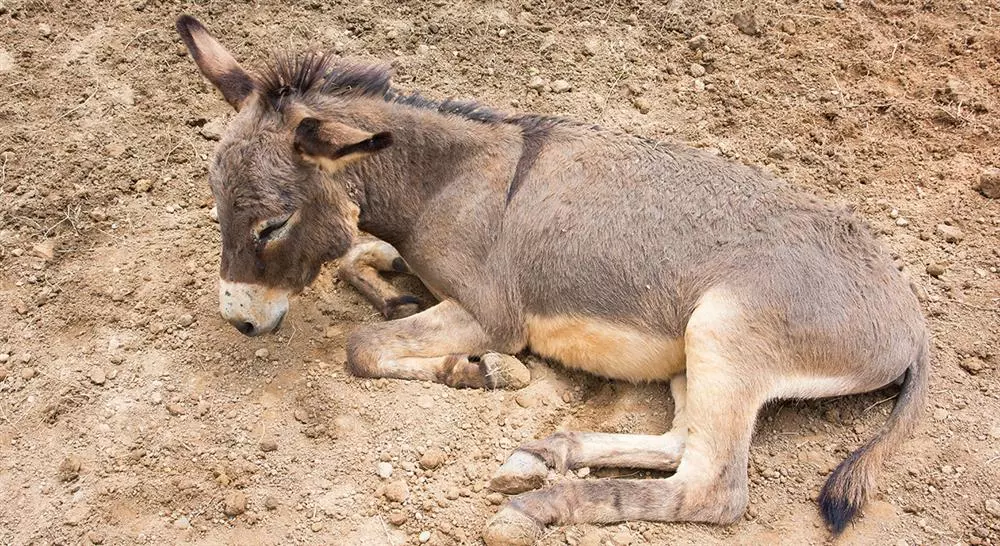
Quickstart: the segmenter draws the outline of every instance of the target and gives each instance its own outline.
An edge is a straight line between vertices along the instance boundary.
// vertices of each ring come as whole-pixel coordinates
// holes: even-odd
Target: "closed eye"
[[[284,216],[268,220],[264,224],[257,232],[257,238],[260,243],[266,243],[270,241],[279,239],[285,235],[289,227],[289,222],[293,215],[289,214]]]

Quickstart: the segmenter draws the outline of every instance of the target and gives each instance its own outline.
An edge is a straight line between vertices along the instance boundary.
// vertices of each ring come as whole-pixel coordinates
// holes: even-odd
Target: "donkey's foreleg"
[[[365,239],[353,246],[341,260],[337,275],[360,292],[388,319],[400,319],[419,312],[419,301],[415,296],[402,294],[391,284],[381,276],[378,272],[410,273],[409,268],[394,247],[383,241],[376,239]]]
[[[513,351],[520,348],[507,347],[491,338],[477,321],[457,303],[450,299],[420,313],[403,319],[361,326],[349,336],[347,349],[348,365],[354,374],[365,377],[382,377],[440,382],[455,387],[486,388],[523,388],[530,380],[530,372],[516,357],[496,352],[506,350]]]

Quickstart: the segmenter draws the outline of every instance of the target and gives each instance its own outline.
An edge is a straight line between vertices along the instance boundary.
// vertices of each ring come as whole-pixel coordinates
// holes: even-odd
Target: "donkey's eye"
[[[264,243],[281,238],[287,231],[292,214],[281,217],[268,220],[259,228],[256,234],[257,238],[260,242]]]

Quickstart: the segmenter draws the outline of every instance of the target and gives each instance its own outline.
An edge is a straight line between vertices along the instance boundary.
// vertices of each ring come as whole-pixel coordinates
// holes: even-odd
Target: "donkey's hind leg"
[[[419,311],[419,301],[415,296],[402,294],[378,273],[383,272],[410,273],[409,269],[405,262],[393,246],[378,239],[365,239],[355,244],[341,260],[337,275],[360,291],[387,319],[393,320],[413,315]]]
[[[516,352],[521,347],[509,347],[491,338],[473,316],[452,300],[446,300],[420,313],[403,319],[360,326],[348,338],[347,357],[349,367],[355,375],[366,377],[382,377],[433,381],[456,387],[483,388],[523,388],[530,380],[530,372],[516,357],[495,351]]]
[[[681,459],[687,434],[686,399],[686,381],[684,373],[671,378],[670,385],[675,408],[673,423],[670,431],[662,435],[647,435],[571,432],[557,432],[541,440],[530,442],[519,447],[497,471],[490,482],[490,488],[503,493],[512,494],[538,488],[544,484],[549,468],[554,468],[557,472],[586,467],[633,468],[666,471],[675,471]]]
[[[757,412],[767,399],[767,386],[773,378],[773,361],[778,355],[742,319],[739,308],[721,298],[704,298],[690,319],[685,335],[687,390],[686,414],[689,434],[686,438],[680,463],[675,474],[667,479],[635,480],[622,479],[565,481],[549,488],[521,494],[513,498],[488,524],[483,537],[489,546],[533,545],[548,524],[607,523],[632,520],[731,523],[742,515],[748,502],[747,462],[750,443]]]

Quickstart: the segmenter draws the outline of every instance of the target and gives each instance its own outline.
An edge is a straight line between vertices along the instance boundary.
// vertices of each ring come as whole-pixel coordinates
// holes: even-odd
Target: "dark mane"
[[[403,94],[391,87],[391,72],[389,66],[382,64],[365,64],[343,60],[331,53],[308,52],[295,55],[280,53],[261,71],[257,83],[260,92],[272,107],[279,111],[283,109],[286,98],[304,98],[312,94],[318,94],[380,98],[386,101],[451,114],[482,123],[523,123],[524,117],[510,117],[473,101],[451,100],[438,101],[426,98],[417,93]]]

